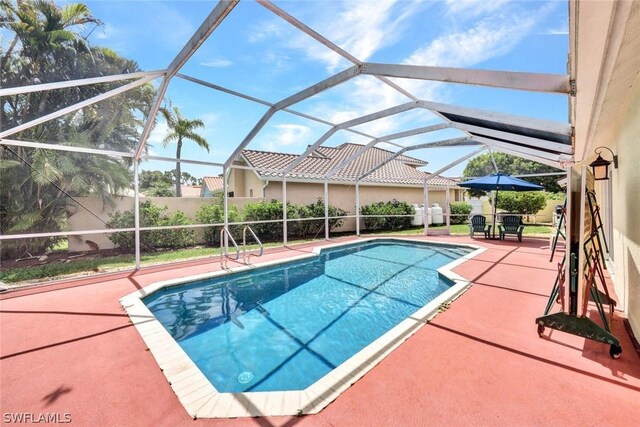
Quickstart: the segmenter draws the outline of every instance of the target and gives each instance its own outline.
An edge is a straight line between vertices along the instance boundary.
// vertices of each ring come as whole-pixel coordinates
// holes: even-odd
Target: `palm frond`
[[[195,142],[200,147],[206,149],[208,153],[209,151],[209,144],[207,140],[203,137],[200,135],[193,132],[189,132],[184,135],[184,137],[189,139]]]
[[[3,170],[13,168],[21,165],[21,162],[19,161],[4,159],[0,159],[0,170]]]

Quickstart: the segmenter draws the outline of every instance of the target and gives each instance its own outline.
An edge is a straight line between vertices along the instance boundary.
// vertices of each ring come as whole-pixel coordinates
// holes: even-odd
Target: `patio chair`
[[[470,237],[473,238],[474,236],[474,232],[483,232],[485,238],[489,238],[490,233],[491,229],[491,225],[486,225],[486,218],[481,215],[475,215],[471,217],[469,225],[470,231]]]
[[[522,225],[521,219],[519,216],[511,215],[507,215],[502,217],[502,222],[499,226],[500,239],[503,240],[505,239],[505,235],[509,234],[513,235],[517,235],[519,242],[523,241],[522,240],[522,233],[524,229],[524,225]]]

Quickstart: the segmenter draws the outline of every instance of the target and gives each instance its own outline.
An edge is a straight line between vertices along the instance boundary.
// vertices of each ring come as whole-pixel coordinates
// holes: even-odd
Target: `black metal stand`
[[[571,242],[561,263],[558,264],[558,273],[543,315],[536,320],[538,334],[542,335],[547,327],[610,345],[610,357],[618,359],[623,351],[618,338],[611,333],[610,324],[605,313],[604,304],[609,305],[609,312],[612,316],[616,302],[610,297],[603,273],[604,265],[604,255],[601,250],[601,241],[604,241],[606,247],[606,240],[603,235],[601,240],[600,232],[603,228],[594,193],[587,191],[586,195],[593,226],[589,237],[581,249],[579,243]],[[578,288],[580,284],[578,270],[581,254],[584,258],[585,268],[584,279],[586,283],[585,289],[589,298],[596,306],[602,326],[583,315],[579,316]],[[570,262],[568,314],[565,309],[565,264],[568,254]],[[560,229],[565,221],[563,211],[552,249],[551,261],[559,235],[565,236]],[[548,314],[555,303],[561,303],[561,311],[556,313]],[[588,300],[585,295],[582,305],[582,313],[586,313]],[[599,289],[598,281],[602,290]]]

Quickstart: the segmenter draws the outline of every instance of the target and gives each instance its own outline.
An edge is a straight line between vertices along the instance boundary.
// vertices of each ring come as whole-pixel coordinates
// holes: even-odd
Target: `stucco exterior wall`
[[[228,187],[228,191],[234,193],[234,197],[246,197],[247,195],[245,192],[245,170],[239,169],[233,169],[231,173],[230,172],[230,177]]]
[[[263,187],[265,183],[259,179],[257,175],[253,171],[247,170],[243,170],[244,174],[244,197],[263,197]]]
[[[640,151],[639,147],[640,123],[640,81],[637,77],[626,105],[621,109],[623,113],[618,119],[610,138],[606,143],[619,157],[619,168],[612,171],[612,209],[614,285],[619,301],[619,305],[625,312],[636,337],[640,337],[640,166]],[[605,194],[598,194],[599,201],[607,199]]]

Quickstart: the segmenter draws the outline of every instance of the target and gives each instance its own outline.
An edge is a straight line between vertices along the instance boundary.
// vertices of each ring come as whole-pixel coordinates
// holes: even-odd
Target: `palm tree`
[[[50,0],[18,1],[15,6],[10,1],[0,0],[0,8],[1,28],[6,28],[14,34],[8,48],[0,57],[2,84],[8,86],[27,85],[75,78],[80,66],[74,58],[80,55],[91,55],[91,49],[81,34],[87,24],[102,25],[101,21],[93,16],[87,6],[82,3],[75,3],[59,6]],[[22,110],[19,117],[23,123],[38,115],[44,115],[50,101],[51,91],[25,95],[26,102],[22,103]],[[13,55],[15,48],[20,48],[19,55]],[[2,101],[2,110],[4,111],[5,100]]]
[[[194,141],[198,146],[205,149],[209,152],[209,144],[204,137],[196,133],[196,129],[204,128],[204,124],[202,120],[198,119],[190,120],[185,118],[177,107],[173,107],[173,112],[164,106],[160,111],[164,117],[170,130],[162,142],[165,147],[170,143],[177,142],[176,159],[180,160],[183,141],[186,139]],[[176,164],[175,182],[176,184],[176,197],[181,197],[181,168],[179,160]]]
[[[32,233],[62,231],[67,227],[67,216],[80,208],[74,201],[74,197],[100,197],[107,203],[111,196],[130,186],[132,176],[130,159],[20,147],[0,146],[0,234]],[[102,24],[83,3],[70,3],[61,7],[51,0],[10,1],[0,0],[0,28],[10,41],[6,50],[0,49],[0,87],[9,87],[96,76],[139,71],[137,64],[106,48],[90,46],[83,37],[85,26]],[[141,124],[139,117],[147,112],[155,96],[155,90],[149,83],[116,98],[111,98],[23,131],[15,136],[19,139],[42,141],[59,141],[69,145],[125,151],[133,150],[139,139]],[[0,129],[4,130],[111,89],[119,83],[105,83],[61,90],[37,92],[0,97]],[[45,238],[12,240],[0,245],[0,259],[20,258],[25,252],[40,254],[61,238]]]

